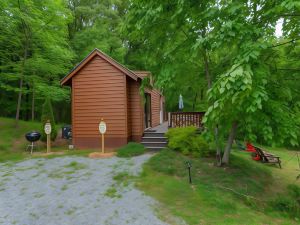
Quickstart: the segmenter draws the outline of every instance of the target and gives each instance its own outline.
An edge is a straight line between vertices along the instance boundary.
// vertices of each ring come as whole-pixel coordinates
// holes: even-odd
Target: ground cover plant
[[[249,153],[236,150],[232,155],[231,167],[216,167],[214,158],[192,158],[171,150],[164,150],[153,157],[144,165],[144,171],[136,185],[152,197],[160,201],[169,214],[178,216],[182,218],[189,224],[282,224],[297,224],[300,218],[299,211],[299,202],[298,204],[300,185],[294,181],[297,175],[297,163],[296,158],[281,169],[275,166],[270,166],[251,160]],[[285,159],[290,158],[295,152],[280,149],[280,151],[272,149],[276,154],[280,152],[280,156]],[[188,182],[188,174],[186,164],[188,160],[192,165],[192,186]]]
[[[145,147],[141,144],[133,142],[129,142],[128,144],[118,149],[117,150],[117,156],[120,157],[128,157],[137,156],[143,154],[145,151]]]

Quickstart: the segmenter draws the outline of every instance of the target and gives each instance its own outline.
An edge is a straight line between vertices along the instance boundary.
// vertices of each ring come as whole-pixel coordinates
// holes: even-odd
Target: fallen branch
[[[249,198],[265,203],[265,201],[260,199],[255,198],[254,196],[248,195],[238,192],[233,189],[226,187],[218,185],[214,185],[217,187],[223,189],[228,190],[236,194],[244,197]]]

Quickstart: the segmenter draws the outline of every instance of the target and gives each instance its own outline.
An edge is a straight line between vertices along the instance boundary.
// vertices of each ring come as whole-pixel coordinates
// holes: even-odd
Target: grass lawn
[[[19,128],[15,128],[15,120],[13,119],[0,117],[0,152],[10,151],[12,150],[16,151],[20,149],[25,146],[27,141],[26,141],[24,136],[27,132],[35,130],[39,131],[41,128],[41,124],[37,122],[33,122],[21,121],[19,123]]]
[[[25,152],[26,147],[28,143],[24,136],[26,133],[34,130],[39,131],[41,130],[41,123],[37,122],[27,121],[19,121],[19,127],[15,129],[15,120],[10,118],[6,118],[0,117],[0,162],[11,161],[19,161],[28,158],[41,157],[45,157],[50,158],[63,156],[68,155],[73,155],[86,156],[95,150],[68,150],[66,146],[58,146],[52,147],[51,151],[58,154],[54,154],[45,156],[39,155],[35,155],[31,156],[29,152]],[[45,145],[40,143],[39,145],[40,153],[46,152]],[[57,125],[57,129],[61,129],[59,125]]]
[[[174,215],[183,219],[189,224],[277,224],[299,224],[299,219],[284,212],[271,207],[270,203],[280,195],[288,195],[287,185],[291,184],[295,184],[299,186],[300,181],[296,181],[296,177],[299,173],[296,156],[289,161],[295,152],[282,149],[272,149],[272,152],[282,157],[282,162],[283,170],[275,166],[265,165],[251,160],[249,153],[236,150],[232,153],[231,162],[231,166],[226,168],[220,168],[213,166],[214,159],[191,159],[187,157],[169,150],[162,151],[153,157],[144,166],[144,171],[138,180],[137,186],[142,190],[159,201],[162,205],[160,214],[162,218],[168,221],[169,215]],[[193,184],[189,185],[186,165],[186,161],[191,161],[192,165],[192,172]],[[276,205],[282,206],[281,203]]]
[[[127,158],[140,155],[145,153],[145,148],[142,144],[133,142],[129,142],[128,144],[121,147],[122,148],[117,149],[117,156],[120,157]]]

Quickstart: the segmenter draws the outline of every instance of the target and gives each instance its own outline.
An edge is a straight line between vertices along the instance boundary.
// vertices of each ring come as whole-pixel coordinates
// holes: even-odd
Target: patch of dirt
[[[109,158],[115,156],[116,153],[114,152],[103,153],[101,152],[93,152],[89,154],[88,157],[91,158],[95,159],[96,158]]]

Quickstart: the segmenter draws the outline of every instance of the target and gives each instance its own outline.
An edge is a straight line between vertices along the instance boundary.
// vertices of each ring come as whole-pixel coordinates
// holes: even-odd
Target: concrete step
[[[143,144],[146,148],[151,147],[162,147],[162,148],[167,146],[167,142],[141,142],[141,144]]]
[[[149,132],[145,131],[144,133],[144,137],[164,137],[164,133],[153,132]]]
[[[167,138],[165,137],[142,137],[142,142],[167,142]]]

